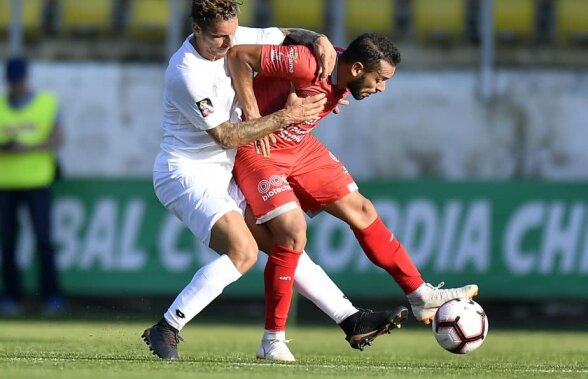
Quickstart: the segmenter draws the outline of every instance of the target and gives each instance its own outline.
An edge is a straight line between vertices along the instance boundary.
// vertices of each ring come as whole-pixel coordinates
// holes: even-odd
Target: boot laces
[[[282,343],[289,344],[294,339],[283,339],[274,338],[270,339],[264,340],[271,343]]]
[[[431,300],[438,300],[436,301],[448,300],[460,297],[460,293],[459,289],[441,289],[445,284],[444,282],[440,282],[437,286],[429,285],[429,286],[433,291],[431,294]]]
[[[285,354],[291,354],[288,344],[293,340],[290,339],[285,339],[271,338],[273,339],[268,339],[264,341],[267,343],[267,351],[265,346],[262,343],[263,349],[266,354],[272,351],[277,351],[282,352]]]
[[[174,330],[165,327],[161,327],[162,331],[162,335],[166,342],[170,345],[174,347],[176,347],[179,342],[183,342],[184,341],[182,337]]]

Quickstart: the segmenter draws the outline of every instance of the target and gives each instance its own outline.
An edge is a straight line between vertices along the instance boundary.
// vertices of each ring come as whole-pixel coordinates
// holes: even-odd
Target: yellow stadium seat
[[[45,0],[27,0],[25,1],[21,1],[21,21],[24,32],[28,35],[39,34],[42,27],[42,24]],[[0,0],[0,30],[5,32],[9,29],[12,15],[11,0]]]
[[[352,40],[360,34],[365,32],[369,32],[373,31],[388,35],[392,33],[394,29],[394,22],[395,18],[394,13],[395,0],[347,0],[346,18],[347,32],[348,39]]]
[[[559,41],[565,43],[569,43],[584,42],[588,41],[588,0],[557,0],[555,12],[556,12],[556,34]]]
[[[83,1],[77,0],[59,0],[58,4],[59,12],[58,29],[66,33],[103,33],[112,31],[114,15],[114,4],[115,0],[87,0]]]
[[[149,39],[160,39],[164,38],[170,21],[170,7],[167,0],[133,0],[130,7],[129,17],[127,27],[128,32],[132,35]],[[182,9],[182,14],[185,14],[185,9]]]
[[[297,27],[310,29],[316,31],[323,31],[323,19],[325,4],[325,0],[273,0],[272,5],[272,25],[283,27]]]
[[[463,38],[465,30],[465,0],[412,0],[412,7],[413,27],[416,38],[421,41],[446,41]]]
[[[530,39],[533,35],[535,31],[535,0],[493,0],[493,15],[494,19],[495,35],[500,39],[507,41],[526,39]]]
[[[240,10],[238,18],[239,18],[239,25],[250,27],[256,27],[255,22],[255,13],[256,9],[259,4],[257,0],[242,0],[242,4],[239,5],[239,10]]]

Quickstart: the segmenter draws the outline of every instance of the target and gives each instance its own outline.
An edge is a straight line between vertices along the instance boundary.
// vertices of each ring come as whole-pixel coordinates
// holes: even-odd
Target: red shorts
[[[271,149],[269,159],[256,152],[253,146],[249,145],[239,148],[237,154],[233,173],[236,180],[255,216],[258,223],[264,223],[296,207],[302,208],[305,212],[312,214],[316,213],[325,205],[340,199],[358,188],[353,179],[346,169],[328,149],[321,144],[313,135],[309,134],[304,138],[302,142],[290,148]]]

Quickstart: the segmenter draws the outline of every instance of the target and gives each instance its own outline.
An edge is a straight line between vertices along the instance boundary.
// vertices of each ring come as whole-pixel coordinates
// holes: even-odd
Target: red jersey
[[[290,83],[294,84],[298,96],[306,97],[321,93],[327,94],[327,102],[323,110],[316,120],[289,126],[276,132],[277,142],[272,148],[282,148],[297,145],[317,125],[320,120],[331,112],[338,104],[339,100],[348,95],[348,89],[338,90],[332,82],[331,75],[327,80],[321,81],[316,80],[317,76],[318,65],[312,50],[306,46],[296,45],[287,46],[263,45],[261,56],[261,73],[255,77],[253,85],[259,109],[262,116],[272,113],[283,108],[290,90]]]

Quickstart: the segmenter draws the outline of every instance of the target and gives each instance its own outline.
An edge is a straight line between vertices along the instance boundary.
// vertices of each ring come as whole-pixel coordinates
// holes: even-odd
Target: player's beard
[[[364,85],[365,81],[365,77],[361,76],[353,80],[348,83],[347,87],[349,90],[354,99],[359,100],[366,98],[369,94],[365,94],[361,92],[365,89]]]

